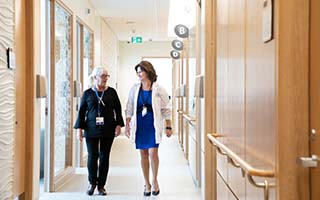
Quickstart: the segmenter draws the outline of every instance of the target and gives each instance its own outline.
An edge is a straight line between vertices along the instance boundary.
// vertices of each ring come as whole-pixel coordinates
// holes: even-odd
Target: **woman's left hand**
[[[167,137],[171,137],[172,133],[173,135],[172,129],[166,129],[166,133]]]
[[[115,137],[119,136],[121,133],[121,126],[119,125],[117,125],[115,129]]]

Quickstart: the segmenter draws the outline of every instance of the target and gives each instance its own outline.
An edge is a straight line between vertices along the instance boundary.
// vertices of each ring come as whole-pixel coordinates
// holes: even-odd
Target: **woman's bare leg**
[[[150,148],[149,151],[149,155],[151,162],[152,176],[153,177],[152,179],[153,191],[158,191],[159,189],[158,180],[157,180],[159,164],[158,149],[159,148]]]
[[[141,161],[141,165],[143,173],[143,174],[145,181],[145,192],[150,192],[151,190],[151,185],[149,179],[149,154],[148,149],[142,149],[141,151],[140,149]]]

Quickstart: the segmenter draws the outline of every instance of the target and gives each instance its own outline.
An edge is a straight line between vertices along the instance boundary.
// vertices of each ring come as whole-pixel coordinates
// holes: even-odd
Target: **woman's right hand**
[[[82,129],[78,129],[77,136],[81,143],[83,140],[83,136],[84,138],[83,134],[83,130]]]
[[[129,124],[126,124],[125,129],[125,134],[129,139],[130,135],[130,128]]]

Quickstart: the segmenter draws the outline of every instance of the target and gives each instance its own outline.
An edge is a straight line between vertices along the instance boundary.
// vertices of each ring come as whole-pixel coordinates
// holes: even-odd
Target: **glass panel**
[[[76,28],[76,42],[77,40],[76,45],[77,45],[76,52],[76,61],[77,65],[76,78],[79,82],[80,81],[80,77],[81,63],[81,24],[78,22],[77,21]]]
[[[84,81],[83,85],[84,85],[83,89],[86,90],[86,89],[91,87],[92,83],[92,80],[89,79],[89,77],[92,71],[93,67],[93,34],[87,29],[89,28],[84,27],[83,30],[83,37],[84,41],[83,42],[84,46],[83,65],[83,81]]]
[[[88,28],[84,26],[83,31],[83,43],[84,47],[83,64],[83,76],[84,85],[83,89],[86,90],[86,89],[91,87],[93,83],[93,79],[89,77],[92,72],[93,68],[93,35],[89,30]],[[87,157],[87,150],[86,145],[82,145],[83,149],[83,158]]]
[[[59,171],[63,170],[66,166],[68,159],[67,155],[69,145],[68,145],[70,137],[70,126],[71,94],[70,80],[71,76],[71,46],[70,42],[71,32],[70,16],[60,5],[55,5],[55,86],[54,103],[55,107],[54,116],[55,121],[54,128],[54,137],[55,135],[54,144],[54,171],[55,177]]]

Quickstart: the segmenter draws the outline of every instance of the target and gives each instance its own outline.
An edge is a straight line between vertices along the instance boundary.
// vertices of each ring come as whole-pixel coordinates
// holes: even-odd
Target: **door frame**
[[[83,60],[85,52],[84,49],[84,29],[88,30],[92,37],[91,45],[92,47],[90,55],[91,55],[92,63],[92,64],[88,66],[90,67],[91,71],[93,70],[94,66],[94,33],[92,29],[82,20],[78,17],[76,17],[76,21],[75,22],[76,26],[75,47],[73,48],[78,48],[78,38],[77,27],[79,24],[80,30],[80,39],[79,37],[80,42],[79,46],[80,46],[80,53],[79,57],[80,61],[80,68],[79,68],[77,63],[75,69],[75,70],[80,70],[79,75],[74,76],[75,79],[80,82],[82,86],[82,90],[85,90],[84,81],[85,74],[84,73],[84,64]],[[76,152],[74,152],[74,158],[75,167],[85,167],[86,165],[87,159],[87,155],[85,156],[84,157],[83,146],[86,143],[82,142],[74,141],[75,148],[72,149]],[[77,97],[77,100],[74,99],[74,104],[75,104],[73,112],[74,117],[76,117],[78,112],[77,110],[80,102],[80,97]],[[78,55],[76,55],[76,64],[78,61]],[[76,71],[74,72],[78,74],[78,72]],[[75,134],[77,134],[75,130]],[[76,54],[78,53],[77,51]]]
[[[320,123],[319,119],[320,107],[319,77],[320,73],[320,59],[319,55],[320,49],[320,41],[319,37],[320,33],[320,26],[319,22],[320,14],[320,4],[319,0],[311,0],[310,7],[310,53],[310,110],[310,132],[311,134],[311,129],[315,129],[316,131],[314,139],[310,139],[310,152],[309,156],[314,155],[320,156],[320,140],[319,136],[320,130]],[[320,166],[310,169],[310,173],[311,180],[310,184],[311,200],[315,200],[320,199],[320,190],[318,189],[320,182]]]
[[[205,36],[206,34],[205,43],[205,75],[204,79],[205,103],[205,130],[204,134],[205,140],[205,159],[204,163],[205,167],[204,194],[204,199],[209,200],[216,200],[217,193],[216,182],[217,184],[216,163],[216,154],[215,149],[212,145],[207,138],[207,134],[214,133],[216,132],[216,20],[216,10],[217,4],[216,0],[211,1],[207,0],[205,2],[205,10],[206,14],[205,23]]]
[[[49,130],[50,138],[50,156],[49,185],[49,191],[52,192],[56,191],[58,188],[62,187],[66,179],[71,176],[74,172],[74,168],[72,166],[72,153],[73,139],[72,141],[73,133],[72,121],[73,122],[72,110],[70,110],[70,122],[69,126],[70,134],[71,138],[67,141],[69,149],[65,156],[70,159],[65,161],[66,167],[55,177],[54,168],[55,163],[54,160],[55,139],[54,132],[55,128],[54,127],[55,122],[54,117],[54,112],[50,112],[55,110],[55,95],[54,97],[55,91],[55,49],[55,15],[55,5],[57,4],[65,10],[70,16],[69,20],[70,24],[70,47],[71,51],[70,66],[70,85],[71,89],[70,100],[70,108],[73,108],[73,66],[74,62],[73,57],[73,42],[74,15],[71,9],[70,9],[60,0],[50,0],[50,62],[50,80],[49,97],[50,101],[49,110],[49,120],[50,126]]]

